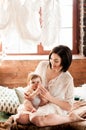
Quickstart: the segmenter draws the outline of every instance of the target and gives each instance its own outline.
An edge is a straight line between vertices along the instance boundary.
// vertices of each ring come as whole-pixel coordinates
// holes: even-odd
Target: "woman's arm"
[[[39,96],[39,97],[41,101],[39,105],[42,106],[48,103],[49,101],[45,99],[45,98],[40,95]]]
[[[57,105],[63,109],[69,111],[71,108],[71,104],[69,104],[69,102],[63,100],[57,99],[57,98],[52,96],[49,92],[48,90],[43,87],[40,88],[41,94],[41,96],[47,100],[48,101],[52,103]]]

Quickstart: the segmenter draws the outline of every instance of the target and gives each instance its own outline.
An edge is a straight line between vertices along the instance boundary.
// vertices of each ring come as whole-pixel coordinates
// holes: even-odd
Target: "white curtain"
[[[4,39],[5,37],[5,41],[6,43],[8,39],[8,43],[11,39],[10,36],[12,36],[12,40],[14,36],[17,37],[19,37],[19,39],[30,41],[32,41],[37,44],[42,41],[43,45],[49,45],[57,42],[58,40],[59,28],[60,24],[59,13],[60,15],[59,0],[0,0],[0,34],[3,38]],[[42,24],[42,28],[41,29],[39,18],[40,20],[40,13],[39,15],[40,7],[42,7],[42,20],[43,20]],[[18,40],[18,38],[15,39]],[[13,36],[12,34],[13,32]]]
[[[42,5],[43,5],[42,10],[43,8],[43,20],[42,35],[41,40],[43,44],[43,45],[47,45],[48,46],[53,44],[53,45],[55,44],[56,46],[56,42],[58,45],[59,38],[60,24],[61,20],[60,22],[60,9],[59,0],[42,0],[44,1]]]
[[[14,28],[16,28],[16,29],[21,36],[21,37],[25,39],[38,40],[40,36],[41,32],[41,30],[39,20],[39,16],[40,2],[39,2],[36,0],[32,0],[28,1],[29,0],[23,0],[23,2],[20,0],[0,0],[0,27],[1,31],[3,31],[7,36],[9,31],[10,30]],[[36,1],[38,2],[36,4]]]

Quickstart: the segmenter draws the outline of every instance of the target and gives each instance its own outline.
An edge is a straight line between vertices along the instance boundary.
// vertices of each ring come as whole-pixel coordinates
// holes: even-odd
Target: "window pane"
[[[73,0],[60,0],[60,4],[63,5],[72,5],[73,4]]]
[[[62,6],[61,11],[61,27],[72,27],[72,6]]]
[[[60,0],[61,15],[61,26],[59,38],[59,43],[62,44],[66,45],[70,47],[70,49],[73,49],[72,32],[72,29],[73,25],[72,27],[73,15],[73,5],[72,7],[73,3],[73,0]]]
[[[66,45],[71,49],[73,49],[72,46],[72,28],[62,28],[60,32],[60,36],[59,40],[61,44],[65,44]]]

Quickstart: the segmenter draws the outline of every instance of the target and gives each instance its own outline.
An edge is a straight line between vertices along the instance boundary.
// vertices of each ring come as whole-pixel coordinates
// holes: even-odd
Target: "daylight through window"
[[[4,2],[4,0],[1,0],[0,5],[0,41],[2,44],[2,48],[5,53],[14,54],[20,54],[37,53],[37,45],[41,43],[43,44],[44,50],[50,50],[51,48],[60,44],[66,45],[73,49],[72,41],[73,21],[73,0],[47,0],[45,4],[43,0],[38,1],[38,0],[33,1],[23,0],[16,1],[18,0],[12,1],[10,1],[8,0]]]

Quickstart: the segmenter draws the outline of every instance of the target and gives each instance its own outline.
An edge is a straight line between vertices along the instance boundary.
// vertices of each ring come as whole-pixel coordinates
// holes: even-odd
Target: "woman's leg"
[[[22,115],[15,114],[17,115],[13,115],[8,118],[8,119],[4,124],[0,125],[0,128],[2,128],[0,130],[3,129],[1,130],[10,130],[12,125],[16,123],[24,124],[24,125],[29,123],[29,115],[27,114],[20,114]]]
[[[22,113],[22,115],[21,113],[17,119],[16,117],[16,122],[22,124],[29,124],[30,120],[29,122],[29,114]]]
[[[82,120],[79,116],[74,113],[69,114],[71,115],[63,116],[55,114],[51,114],[43,116],[36,116],[32,118],[31,119],[30,121],[36,125],[41,127],[46,126],[51,126],[58,125],[66,123],[78,121]]]

